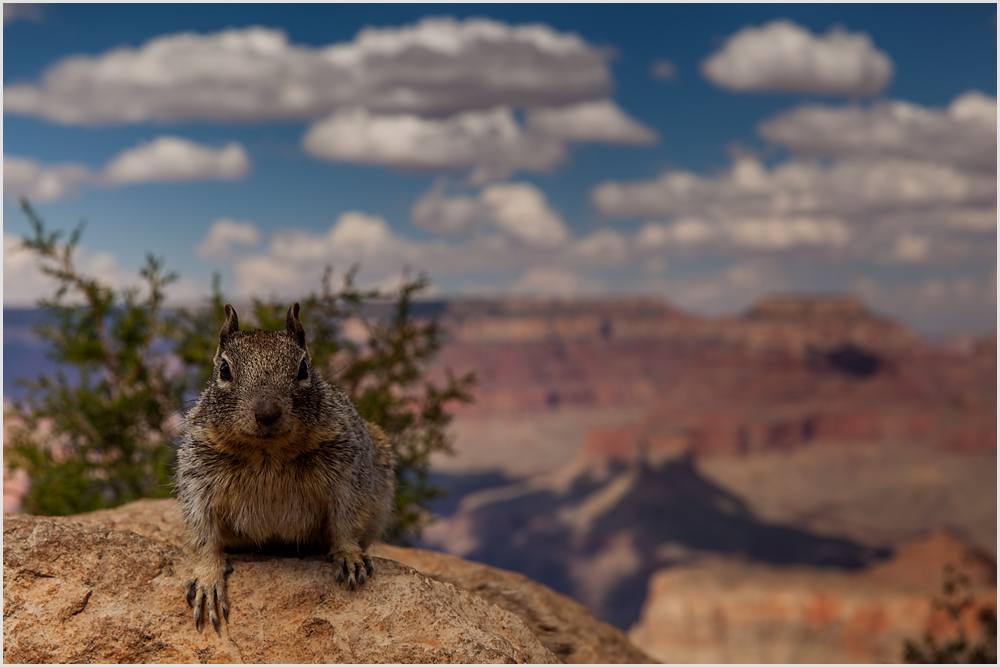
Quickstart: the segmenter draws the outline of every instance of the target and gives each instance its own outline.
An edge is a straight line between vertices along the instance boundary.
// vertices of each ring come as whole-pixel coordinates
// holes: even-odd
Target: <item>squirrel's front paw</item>
[[[340,551],[328,554],[327,560],[333,563],[337,581],[345,585],[350,591],[361,585],[374,573],[373,562],[369,556],[360,552],[348,553]]]
[[[229,605],[225,575],[233,570],[228,566],[218,572],[217,576],[196,574],[195,578],[185,583],[185,593],[188,604],[193,608],[197,631],[201,632],[204,625],[204,612],[206,607],[209,618],[216,632],[221,636],[219,610],[228,623],[229,613]]]

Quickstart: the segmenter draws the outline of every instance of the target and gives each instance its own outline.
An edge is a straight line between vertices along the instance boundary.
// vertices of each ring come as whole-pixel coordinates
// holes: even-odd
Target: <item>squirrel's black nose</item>
[[[262,426],[270,426],[276,423],[282,417],[282,411],[280,406],[276,402],[257,400],[254,405],[254,414],[256,422]]]

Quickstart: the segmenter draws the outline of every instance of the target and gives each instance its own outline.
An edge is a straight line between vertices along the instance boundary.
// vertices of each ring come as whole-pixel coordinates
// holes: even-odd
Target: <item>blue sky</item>
[[[52,228],[88,220],[78,263],[119,285],[131,283],[146,251],[152,251],[183,275],[170,296],[178,304],[207,292],[213,270],[221,272],[226,296],[295,298],[316,286],[324,264],[342,271],[357,262],[365,283],[392,286],[404,267],[430,274],[437,295],[601,296],[648,293],[700,314],[734,314],[769,292],[848,292],[925,333],[994,331],[996,318],[996,7],[990,5],[54,5],[4,5],[4,304],[25,305],[47,289],[16,242],[28,228],[16,200],[26,194]]]

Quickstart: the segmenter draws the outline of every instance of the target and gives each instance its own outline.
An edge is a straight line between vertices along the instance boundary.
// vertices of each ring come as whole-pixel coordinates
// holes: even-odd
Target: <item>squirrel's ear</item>
[[[294,335],[298,343],[301,347],[305,348],[305,334],[304,329],[299,319],[298,315],[300,308],[299,303],[295,301],[289,309],[286,318],[286,330]]]
[[[239,332],[239,325],[237,313],[233,307],[227,303],[225,306],[226,319],[220,332],[220,343],[224,342],[229,337],[233,334]]]

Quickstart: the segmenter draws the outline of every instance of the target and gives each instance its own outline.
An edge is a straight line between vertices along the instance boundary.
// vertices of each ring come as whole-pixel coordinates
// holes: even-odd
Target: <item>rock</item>
[[[996,609],[996,564],[989,557],[970,549],[950,534],[938,532],[901,549],[891,561],[858,573],[775,567],[715,558],[695,565],[662,570],[653,575],[640,621],[628,633],[634,643],[664,662],[778,662],[791,663],[900,662],[905,640],[919,640],[926,631],[937,637],[948,636],[953,629],[942,613],[933,610],[931,599],[941,594],[943,564],[951,562],[962,567],[970,579],[975,600]],[[971,613],[963,620],[969,637],[978,635]]]
[[[281,558],[252,555],[230,556],[235,569],[229,577],[231,617],[220,637],[209,628],[199,635],[182,593],[189,572],[189,556],[175,501],[141,501],[118,508],[69,517],[4,516],[4,662],[426,662],[560,662],[533,631],[537,627],[565,658],[606,662],[641,655],[621,634],[608,627],[601,636],[597,620],[586,624],[586,611],[568,600],[561,607],[556,595],[527,580],[505,587],[504,580],[516,581],[518,575],[490,572],[488,568],[412,550],[385,547],[379,554],[408,559],[435,571],[435,576],[424,575],[408,565],[376,556],[376,576],[360,590],[352,593],[333,583],[324,557]],[[506,596],[513,600],[508,606],[532,615],[527,622],[489,600]],[[480,586],[489,594],[471,594],[470,590]],[[575,636],[569,621],[582,623]],[[603,636],[610,649],[593,640]],[[462,587],[448,582],[449,576],[461,581]],[[538,610],[526,606],[538,600]]]
[[[7,516],[4,527],[4,662],[408,662],[557,662],[520,619],[477,596],[429,578],[402,564],[376,558],[377,576],[358,592],[350,593],[333,583],[323,557],[296,559],[239,556],[231,558],[235,568],[229,579],[231,622],[219,637],[211,629],[198,635],[182,593],[186,567],[184,551],[169,540],[151,538],[101,521]]]
[[[862,567],[885,555],[884,550],[762,521],[739,499],[703,476],[690,456],[654,463],[643,461],[611,464],[599,469],[582,459],[558,472],[516,484],[482,490],[463,497],[455,514],[434,524],[422,536],[429,545],[496,567],[518,571],[586,604],[599,619],[625,630],[638,620],[649,576],[664,566],[686,561],[700,553],[736,554],[770,563],[852,568]]]
[[[432,377],[443,379],[446,367],[459,374],[474,369],[478,379],[475,405],[456,410],[478,413],[550,411],[570,407],[629,406],[648,402],[677,383],[679,375],[693,370],[699,377],[707,366],[738,374],[747,361],[780,361],[804,363],[819,354],[841,362],[830,366],[868,375],[883,367],[882,356],[910,355],[921,348],[918,339],[902,325],[870,313],[862,303],[848,297],[818,295],[813,297],[783,297],[764,300],[743,317],[708,319],[679,311],[656,299],[569,300],[453,300],[439,306],[440,322],[449,339],[430,369]]]
[[[439,552],[379,545],[374,553],[403,563],[436,580],[453,584],[488,600],[520,617],[549,650],[566,663],[651,663],[655,661],[633,645],[620,630],[597,620],[585,606],[520,574],[491,567]]]

